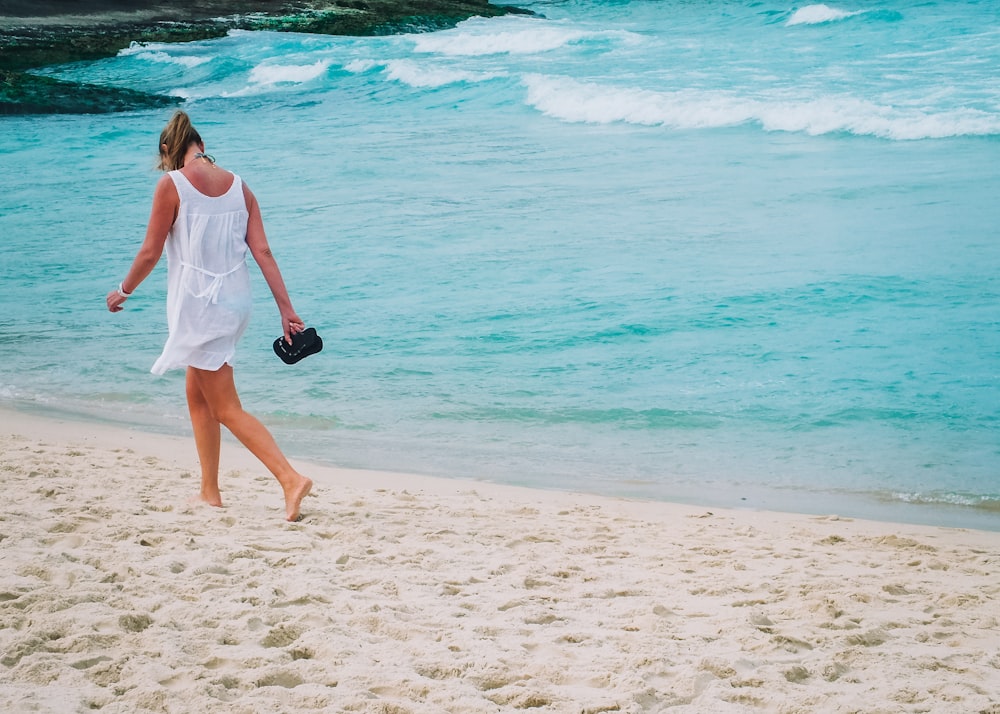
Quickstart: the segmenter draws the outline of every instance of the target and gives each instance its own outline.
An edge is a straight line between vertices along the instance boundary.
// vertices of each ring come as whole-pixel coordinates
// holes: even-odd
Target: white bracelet
[[[132,295],[132,293],[125,292],[123,288],[123,282],[120,282],[117,288],[117,293],[122,297],[126,299]]]

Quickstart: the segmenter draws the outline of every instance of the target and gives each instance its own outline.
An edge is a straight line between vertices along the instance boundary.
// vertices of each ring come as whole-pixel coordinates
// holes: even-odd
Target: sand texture
[[[465,482],[301,466],[317,483],[299,524],[284,523],[280,492],[270,476],[235,444],[224,447],[223,509],[188,505],[199,479],[191,441],[1,412],[4,498],[0,519],[0,711],[7,712],[455,712],[978,712],[1000,714],[1000,533],[634,502]]]

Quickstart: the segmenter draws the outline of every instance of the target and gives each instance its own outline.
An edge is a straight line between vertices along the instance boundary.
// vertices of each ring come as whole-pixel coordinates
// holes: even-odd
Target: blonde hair
[[[192,143],[202,146],[203,142],[200,135],[192,124],[190,118],[185,112],[177,110],[160,134],[159,169],[165,171],[177,170],[183,167],[186,153]]]

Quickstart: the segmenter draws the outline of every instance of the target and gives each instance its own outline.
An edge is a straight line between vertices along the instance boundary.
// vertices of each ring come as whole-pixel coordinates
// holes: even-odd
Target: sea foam
[[[164,64],[174,64],[189,68],[195,67],[211,61],[212,57],[179,56],[175,55],[171,55],[161,51],[147,51],[133,55],[138,59]]]
[[[286,83],[300,84],[317,78],[325,74],[331,63],[329,60],[319,60],[314,63],[306,65],[291,65],[261,64],[256,66],[251,70],[249,78],[253,84],[262,85],[272,85]]]
[[[522,78],[527,90],[526,102],[548,116],[570,122],[605,124],[617,122],[682,129],[718,128],[756,122],[769,131],[801,132],[814,135],[842,132],[899,140],[989,135],[1000,134],[1000,118],[974,109],[955,110],[933,113],[884,106],[845,95],[833,95],[810,99],[753,99],[722,90],[708,91],[701,90],[657,91],[636,88],[616,87],[562,77],[532,74]]]
[[[146,43],[132,42],[129,47],[119,50],[118,56],[123,57],[131,56],[137,59],[164,64],[174,64],[189,68],[195,67],[211,61],[214,56],[198,56],[187,54],[178,54],[183,51],[183,46],[175,44],[157,43]]]
[[[173,87],[168,93],[186,100],[198,100],[216,97],[232,98],[257,95],[283,87],[301,85],[320,78],[327,72],[331,64],[331,60],[323,59],[310,64],[275,64],[267,62],[255,65],[249,72],[244,81],[240,75],[225,77],[216,82],[207,82],[185,87]]]
[[[416,88],[432,88],[457,83],[474,83],[488,80],[503,75],[495,72],[477,72],[426,66],[410,60],[393,60],[386,64],[385,72],[388,78]]]
[[[832,8],[824,4],[816,4],[797,9],[785,24],[789,25],[812,24],[818,24],[841,20],[864,13],[866,11],[848,11]]]
[[[428,53],[449,56],[483,56],[499,54],[526,55],[547,52],[580,42],[592,40],[619,40],[625,42],[636,42],[640,40],[639,36],[626,31],[593,31],[556,23],[523,18],[510,21],[508,28],[499,32],[490,24],[464,23],[456,30],[413,36],[414,50],[420,53]]]

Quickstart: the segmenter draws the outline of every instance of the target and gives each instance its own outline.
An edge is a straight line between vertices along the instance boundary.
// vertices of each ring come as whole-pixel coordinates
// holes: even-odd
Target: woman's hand
[[[114,313],[122,311],[124,308],[124,304],[128,297],[122,295],[116,288],[107,294],[106,300],[109,311]]]
[[[282,314],[282,328],[285,341],[290,345],[292,335],[302,332],[305,328],[305,324],[297,314],[293,311],[286,314]]]

